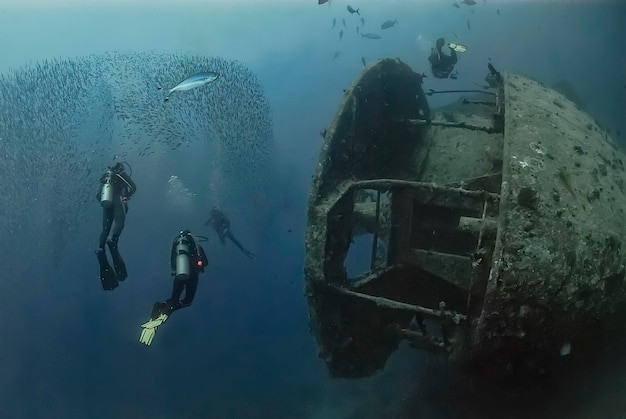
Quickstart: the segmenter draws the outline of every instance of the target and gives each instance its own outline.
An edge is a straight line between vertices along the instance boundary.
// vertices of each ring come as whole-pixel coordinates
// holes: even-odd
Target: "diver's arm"
[[[198,255],[202,264],[202,266],[198,266],[199,273],[200,272],[204,272],[204,268],[208,265],[208,260],[205,252],[203,248],[198,243],[197,247],[198,251]]]
[[[127,198],[129,198],[135,193],[137,188],[136,185],[132,179],[125,173],[121,173],[117,175],[119,176],[119,178],[126,184],[128,192],[128,194]]]

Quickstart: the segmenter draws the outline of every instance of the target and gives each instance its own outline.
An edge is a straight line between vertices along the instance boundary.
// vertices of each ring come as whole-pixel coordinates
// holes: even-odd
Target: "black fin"
[[[109,240],[107,243],[111,254],[113,263],[117,277],[117,281],[124,281],[127,277],[127,272],[126,268],[125,263],[118,250],[117,244]]]
[[[118,280],[114,270],[109,264],[105,252],[102,248],[101,250],[96,251],[96,253],[100,267],[100,277],[101,283],[103,290],[113,290],[118,287]]]

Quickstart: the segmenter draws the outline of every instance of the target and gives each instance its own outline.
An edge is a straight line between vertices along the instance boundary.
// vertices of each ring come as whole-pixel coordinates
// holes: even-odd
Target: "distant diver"
[[[243,253],[251,259],[255,259],[255,254],[244,248],[241,244],[233,235],[230,230],[230,221],[219,206],[214,206],[211,210],[209,219],[203,224],[206,226],[210,225],[214,230],[218,236],[223,246],[226,238],[230,239]]]
[[[182,230],[175,238],[172,244],[171,251],[170,265],[174,279],[171,297],[163,302],[155,302],[148,322],[141,325],[142,329],[139,341],[148,346],[152,343],[158,327],[165,322],[174,311],[191,305],[196,293],[199,278],[199,274],[203,272],[208,263],[205,251],[199,243],[201,239],[206,240],[206,238],[201,236],[196,237],[188,230]],[[183,289],[186,296],[181,300]]]
[[[186,78],[179,83],[175,86],[171,88],[166,88],[158,87],[159,90],[166,90],[167,92],[164,101],[167,102],[171,94],[176,91],[185,91],[200,87],[210,83],[214,81],[219,77],[219,73],[212,71],[206,72],[200,72],[192,75]]]
[[[454,69],[454,67],[458,61],[457,52],[465,52],[466,48],[459,44],[449,44],[451,55],[444,54],[441,49],[445,43],[445,38],[439,38],[436,43],[436,48],[431,48],[431,53],[428,59],[430,63],[433,76],[441,79],[448,78]]]
[[[104,290],[114,290],[118,285],[118,281],[124,281],[127,276],[126,266],[118,250],[118,241],[125,224],[125,218],[128,211],[128,201],[136,191],[136,185],[124,169],[124,163],[120,162],[108,168],[100,179],[100,185],[96,197],[103,208],[102,230],[99,239],[99,246],[96,252],[100,267],[100,276],[101,284]],[[107,243],[113,260],[114,270],[109,265],[105,249],[105,242]],[[107,240],[114,220],[115,224],[111,238]]]

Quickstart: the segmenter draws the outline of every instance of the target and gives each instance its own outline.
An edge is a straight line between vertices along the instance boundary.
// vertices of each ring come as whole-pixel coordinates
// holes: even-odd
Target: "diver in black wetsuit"
[[[428,59],[430,63],[433,76],[441,79],[449,77],[453,70],[458,60],[457,53],[451,46],[450,49],[450,55],[445,55],[441,50],[445,42],[445,38],[439,38],[436,43],[436,48],[431,48],[431,53]]]
[[[255,259],[255,254],[244,248],[241,244],[233,235],[230,230],[230,221],[219,206],[215,206],[211,209],[210,218],[203,224],[206,226],[211,225],[215,231],[223,246],[225,243],[225,239],[228,238],[245,254],[251,259]]]
[[[96,252],[100,265],[100,276],[102,285],[105,290],[111,290],[117,287],[119,281],[125,280],[127,276],[126,268],[117,248],[118,239],[124,227],[126,214],[128,210],[128,201],[136,191],[136,185],[124,169],[124,163],[120,162],[108,168],[100,179],[100,185],[96,197],[103,207],[102,230],[100,234],[98,250]],[[105,243],[107,243],[112,256],[115,271],[113,271],[108,263],[105,250]],[[115,220],[115,225],[110,239],[107,241],[112,225]]]
[[[172,312],[191,305],[196,293],[200,273],[204,272],[208,262],[205,252],[198,240],[190,231],[184,230],[179,233],[172,243],[170,264],[174,278],[172,293],[169,299],[163,302],[155,302],[151,313],[150,320],[142,325],[143,330],[139,342],[150,345],[158,327],[168,319]],[[183,289],[186,296],[181,300]]]

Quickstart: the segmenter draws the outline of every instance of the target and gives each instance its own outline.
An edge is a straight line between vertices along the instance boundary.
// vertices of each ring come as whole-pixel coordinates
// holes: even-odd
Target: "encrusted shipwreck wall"
[[[562,95],[526,78],[505,74],[505,137],[503,155],[503,177],[498,237],[483,310],[470,339],[470,357],[474,356],[495,369],[517,367],[541,370],[556,358],[602,330],[626,301],[624,278],[624,211],[626,207],[624,155],[593,120]]]

